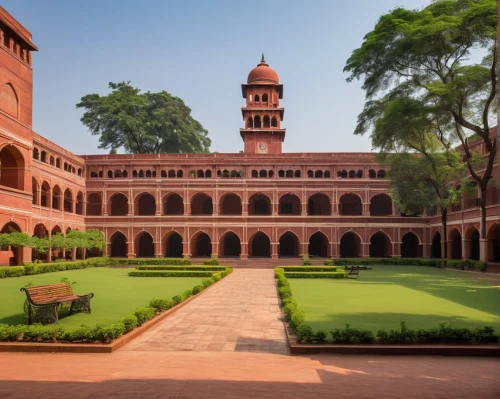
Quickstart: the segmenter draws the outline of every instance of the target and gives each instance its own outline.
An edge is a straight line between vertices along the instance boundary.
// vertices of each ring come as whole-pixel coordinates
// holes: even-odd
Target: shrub
[[[44,326],[41,324],[34,324],[29,326],[24,326],[23,330],[22,337],[24,341],[54,341],[62,335],[64,330],[62,326],[58,325],[50,325]]]
[[[170,299],[152,299],[149,305],[150,307],[155,309],[157,313],[160,313],[173,307],[174,306],[174,302]]]
[[[308,255],[304,254],[302,258],[302,264],[303,266],[307,266],[312,265],[312,262],[310,260]]]
[[[325,343],[327,339],[328,333],[324,330],[318,330],[315,335],[314,337],[314,341],[318,343]]]
[[[94,337],[94,329],[86,325],[82,324],[81,326],[74,330],[70,331],[66,331],[62,334],[63,340],[74,342],[78,342],[82,341],[86,342],[88,341],[92,341]]]
[[[283,306],[283,312],[287,321],[290,321],[291,317],[294,312],[298,310],[298,306],[296,303],[292,302],[290,302]]]
[[[333,259],[328,259],[324,261],[324,265],[327,266],[334,266],[336,265]]]
[[[333,343],[344,344],[348,344],[357,343],[366,344],[374,342],[374,337],[373,333],[369,330],[364,330],[355,328],[351,328],[349,324],[345,324],[345,329],[335,329],[330,332],[332,336]]]
[[[113,258],[115,259],[110,259],[109,264],[116,265],[192,265],[188,258],[139,258],[123,259],[119,259]]]
[[[129,277],[211,277],[214,272],[208,271],[171,271],[173,270],[165,271],[138,270],[135,270],[128,273]]]
[[[499,336],[494,334],[494,329],[491,327],[486,326],[482,328],[477,328],[473,330],[471,334],[475,341],[479,343],[495,343],[499,342]]]
[[[164,270],[173,271],[224,271],[226,268],[223,266],[203,266],[199,265],[193,266],[181,266],[173,265],[175,266],[157,265],[141,265],[134,268],[137,270],[145,270],[160,271]]]
[[[134,311],[134,315],[135,315],[138,321],[139,326],[150,320],[154,317],[156,313],[156,309],[155,309],[151,307],[141,307],[143,308],[138,308]]]
[[[344,269],[339,267],[325,266],[283,266],[282,269],[283,269],[285,273],[292,272],[329,272],[344,271]]]
[[[98,325],[94,328],[93,335],[93,340],[98,340],[104,343],[107,343],[121,336],[126,332],[123,323],[115,323],[107,326]]]
[[[341,271],[337,272],[286,272],[285,275],[288,278],[307,278],[328,279],[341,279],[346,277],[348,273]]]
[[[189,298],[193,295],[192,290],[186,290],[182,295],[182,296],[184,300]]]
[[[217,258],[213,258],[209,260],[205,260],[203,263],[203,265],[211,265],[216,266],[220,265],[219,260]]]
[[[25,273],[25,267],[23,266],[8,266],[4,267],[0,267],[0,278],[15,277],[23,276]]]
[[[192,291],[193,295],[195,295],[204,290],[205,287],[202,285],[198,285],[194,287],[193,287]]]
[[[121,320],[122,325],[123,323],[125,333],[127,333],[131,331],[136,327],[137,327],[139,323],[137,318],[136,316],[132,314],[125,317]]]
[[[215,282],[211,279],[205,279],[203,280],[202,281],[202,285],[206,288],[212,285]]]
[[[314,340],[315,336],[312,329],[308,324],[304,322],[295,328],[295,332],[297,339],[298,342],[307,343],[305,342],[310,342]]]
[[[173,297],[172,300],[174,304],[174,306],[180,304],[183,300],[183,298],[179,295],[177,295]]]
[[[303,311],[297,308],[296,310],[292,312],[289,322],[291,327],[295,329],[301,324],[305,323],[305,315]]]

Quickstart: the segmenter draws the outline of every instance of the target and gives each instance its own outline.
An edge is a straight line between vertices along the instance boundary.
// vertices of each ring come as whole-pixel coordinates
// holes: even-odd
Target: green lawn
[[[500,330],[500,278],[474,273],[466,273],[419,266],[374,266],[373,270],[361,271],[358,280],[346,279],[338,280],[324,279],[289,279],[294,299],[305,313],[306,319],[314,330],[323,329],[342,328],[348,323],[353,327],[369,329],[375,332],[380,329],[399,328],[400,321],[406,321],[408,327],[413,329],[437,327],[439,323],[448,322],[454,326],[474,328],[488,325],[494,327],[498,334]]]
[[[123,317],[131,313],[135,308],[149,305],[149,301],[153,298],[170,298],[200,284],[203,278],[192,277],[154,278],[146,278],[130,277],[126,274],[132,269],[120,268],[91,268],[87,269],[66,271],[12,278],[0,279],[0,324],[23,324],[27,322],[23,312],[23,304],[27,295],[19,290],[29,282],[38,285],[58,283],[64,276],[77,283],[72,288],[76,294],[86,294],[91,292],[95,295],[91,302],[92,314],[79,313],[60,319],[59,323],[70,328],[78,327],[82,323],[92,326],[100,323],[105,324],[110,324],[118,321]]]

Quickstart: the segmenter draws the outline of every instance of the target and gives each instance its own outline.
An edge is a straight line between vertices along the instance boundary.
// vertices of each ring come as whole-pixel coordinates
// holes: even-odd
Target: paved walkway
[[[54,354],[0,353],[0,398],[6,399],[229,399],[257,398],[261,399],[344,398],[369,399],[387,398],[422,399],[492,399],[500,397],[499,363],[498,359],[475,358],[354,356],[338,355],[293,356],[264,353],[232,352],[171,352],[119,351],[111,354]]]
[[[214,286],[197,298],[121,349],[123,351],[216,351],[261,352],[287,354],[286,339],[272,270],[264,269],[236,269],[233,273]]]

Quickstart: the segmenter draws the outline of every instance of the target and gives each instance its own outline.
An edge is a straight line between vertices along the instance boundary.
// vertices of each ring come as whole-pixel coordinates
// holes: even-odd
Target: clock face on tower
[[[267,145],[264,143],[259,143],[258,148],[259,146],[259,152],[263,153],[267,152]]]

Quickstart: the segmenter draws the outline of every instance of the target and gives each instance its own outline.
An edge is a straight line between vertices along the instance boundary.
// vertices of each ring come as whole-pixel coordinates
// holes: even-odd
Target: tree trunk
[[[447,208],[441,207],[441,211],[442,215],[441,217],[443,232],[442,259],[442,267],[445,268],[447,267],[448,246],[447,233]]]
[[[480,238],[482,239],[486,239],[487,230],[486,227],[486,187],[481,187],[480,205],[481,211],[480,233]]]

